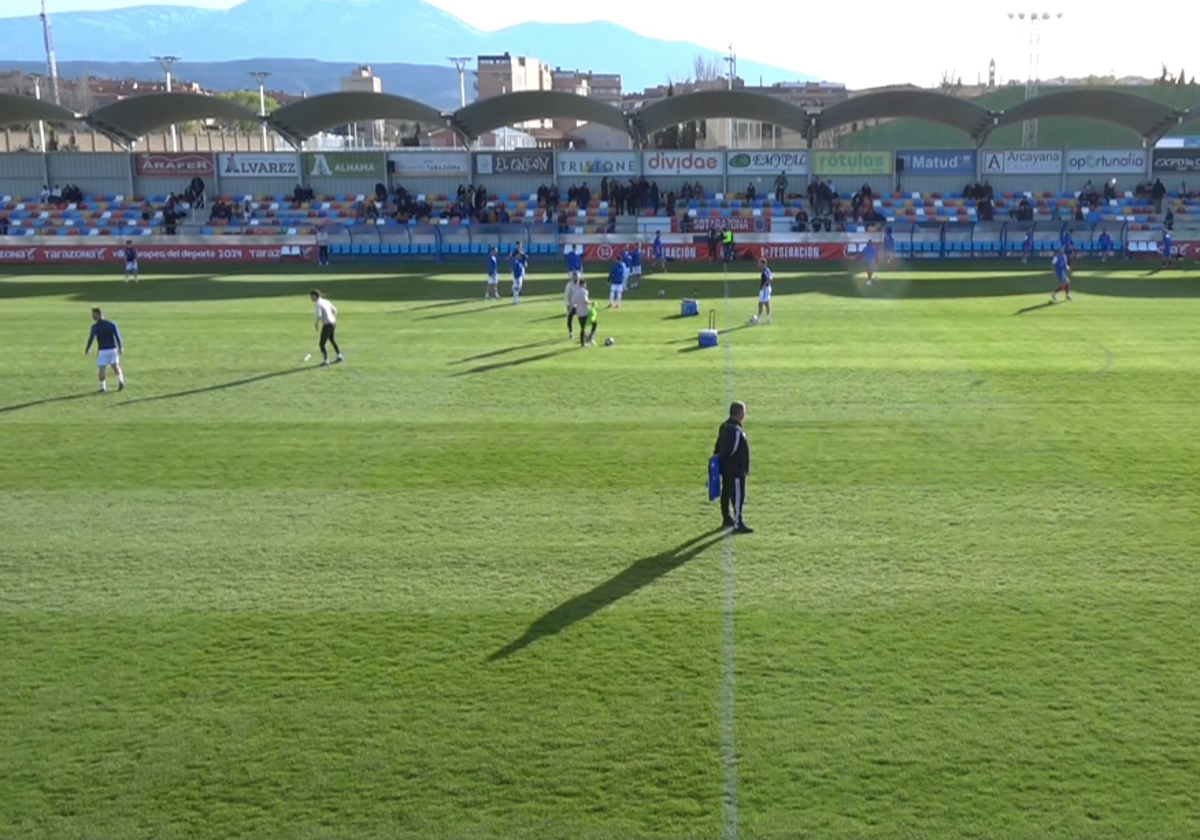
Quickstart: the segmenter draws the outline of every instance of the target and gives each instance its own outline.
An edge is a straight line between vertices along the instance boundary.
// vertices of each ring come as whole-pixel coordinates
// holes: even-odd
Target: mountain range
[[[336,89],[337,78],[358,64],[397,68],[397,79],[405,73],[429,73],[405,90],[403,82],[385,83],[385,91],[407,95],[448,108],[458,101],[445,101],[446,83],[433,69],[447,69],[457,94],[457,74],[447,66],[446,56],[508,53],[531,56],[556,67],[622,74],[625,90],[637,90],[690,76],[696,54],[721,61],[722,55],[693,43],[651,39],[604,20],[580,24],[525,23],[492,32],[484,32],[421,0],[246,0],[227,10],[151,5],[98,12],[70,12],[52,16],[57,57],[64,77],[77,62],[86,63],[96,75],[112,78],[113,71],[102,71],[96,62],[139,63],[158,53],[182,56],[177,76],[206,84],[199,71],[216,72],[213,63],[240,62],[265,70],[262,59],[293,59],[311,63],[272,80],[272,86],[289,93]],[[16,69],[18,62],[44,63],[41,23],[37,16],[6,18],[0,24],[0,65]],[[812,79],[803,73],[739,59],[739,75],[756,83]],[[338,63],[339,67],[323,83],[305,74],[323,70],[318,62]],[[420,72],[412,69],[414,65],[431,65]],[[249,86],[239,78],[235,87]]]

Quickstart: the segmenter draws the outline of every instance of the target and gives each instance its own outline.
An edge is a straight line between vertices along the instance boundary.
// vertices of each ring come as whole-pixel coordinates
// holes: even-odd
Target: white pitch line
[[[735,605],[733,536],[729,532],[723,542],[722,585],[722,642],[720,696],[720,744],[722,819],[722,840],[734,840],[738,837],[739,819],[738,769],[735,718],[735,630],[734,623]],[[725,334],[725,372],[726,406],[733,401],[733,357],[730,331]],[[728,267],[724,267],[725,324],[731,324],[731,303],[729,293]]]

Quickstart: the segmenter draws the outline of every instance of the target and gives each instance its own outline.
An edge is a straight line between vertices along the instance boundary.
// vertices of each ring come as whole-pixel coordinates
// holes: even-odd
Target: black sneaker
[[[744,524],[739,525],[735,526],[734,531],[735,534],[750,534],[755,531]]]
[[[735,527],[736,523],[733,519],[729,518],[724,518],[722,522],[722,528],[731,528]]]
[[[121,381],[118,385],[118,391],[123,391],[125,388],[125,383]]]

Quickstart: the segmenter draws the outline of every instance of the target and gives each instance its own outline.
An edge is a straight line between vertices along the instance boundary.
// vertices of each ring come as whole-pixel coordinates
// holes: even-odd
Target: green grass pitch
[[[870,288],[846,270],[777,271],[774,325],[745,328],[758,285],[752,265],[725,279],[702,271],[647,277],[619,313],[601,310],[598,335],[617,343],[581,349],[566,340],[559,266],[536,266],[523,305],[485,303],[479,267],[285,269],[244,275],[151,272],[135,287],[118,274],[0,274],[0,838],[78,838],[680,838],[1197,838],[1200,829],[1200,282],[1186,271],[1151,273],[1149,264],[1082,267],[1073,303],[1045,307],[1052,277],[997,264],[899,268]],[[731,391],[746,402],[754,457],[746,513],[756,535],[725,539],[705,495],[703,470]],[[94,362],[82,355],[94,303],[118,322],[126,342],[127,391],[94,396]],[[339,308],[345,364],[325,370],[300,361],[317,350],[307,289],[319,285]],[[678,299],[695,294],[726,330],[716,350],[695,349],[699,319],[678,319]],[[594,265],[593,293],[607,291]]]

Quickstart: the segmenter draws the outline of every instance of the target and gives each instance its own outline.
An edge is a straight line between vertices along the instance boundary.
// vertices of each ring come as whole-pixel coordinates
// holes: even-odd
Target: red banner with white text
[[[135,241],[139,262],[207,262],[252,263],[277,262],[285,258],[307,262],[316,261],[316,246],[293,246],[267,245],[258,246],[158,245],[143,246]],[[124,247],[70,245],[72,246],[0,246],[0,264],[29,263],[38,264],[124,263]]]
[[[712,229],[722,230],[727,228],[735,232],[752,233],[763,233],[772,231],[772,219],[768,217],[690,217],[686,219],[686,232],[684,227],[685,221],[675,216],[671,221],[671,230],[676,233],[681,232],[704,233]]]
[[[763,258],[773,261],[835,261],[848,259],[846,243],[746,243],[735,245],[738,260],[750,262]],[[671,244],[664,243],[663,249],[667,258],[673,261],[706,261],[710,259],[708,247],[705,243]],[[589,244],[584,246],[584,261],[612,261],[623,249],[625,245],[605,243],[597,245]],[[651,245],[642,243],[643,261],[653,259],[653,249]]]

